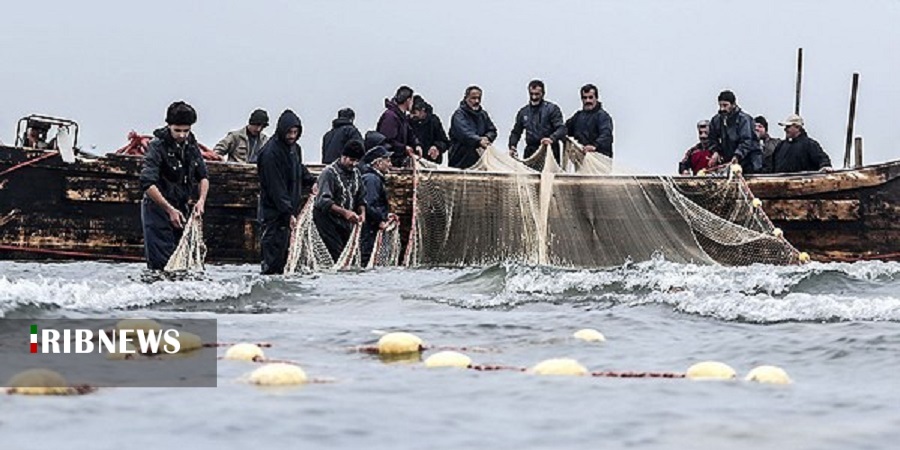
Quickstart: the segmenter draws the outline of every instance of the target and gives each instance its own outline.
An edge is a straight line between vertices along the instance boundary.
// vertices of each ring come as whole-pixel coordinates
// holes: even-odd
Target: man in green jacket
[[[231,131],[216,145],[214,149],[216,153],[223,156],[227,162],[248,163],[255,163],[257,159],[259,152],[269,138],[261,131],[269,125],[269,119],[266,111],[261,109],[256,109],[250,116],[247,126],[237,130]]]

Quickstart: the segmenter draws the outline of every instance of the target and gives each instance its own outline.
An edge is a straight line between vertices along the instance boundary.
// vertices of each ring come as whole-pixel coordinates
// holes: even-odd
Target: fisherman
[[[521,108],[516,115],[515,123],[509,138],[509,148],[510,156],[517,158],[517,146],[523,132],[525,132],[525,147],[523,159],[528,159],[541,146],[551,146],[555,158],[559,161],[560,157],[559,141],[565,137],[567,131],[560,108],[554,103],[544,100],[545,92],[545,84],[540,80],[533,80],[528,84],[529,104]]]
[[[464,169],[471,167],[479,160],[483,151],[487,149],[497,137],[497,130],[488,113],[481,105],[483,94],[481,87],[472,85],[466,88],[464,97],[451,119],[450,134],[449,166]]]
[[[701,120],[696,124],[699,142],[694,146],[687,150],[684,157],[679,164],[679,172],[683,175],[696,175],[699,171],[709,167],[712,154],[709,148],[708,134],[709,134],[709,120]]]
[[[301,207],[302,190],[314,186],[315,178],[302,163],[302,150],[297,142],[302,134],[302,121],[293,111],[288,109],[279,117],[274,135],[259,152],[257,166],[260,185],[258,208],[258,219],[261,227],[260,244],[262,259],[261,274],[283,274],[287,260],[291,231],[296,226],[297,216]]]
[[[167,126],[153,131],[154,138],[149,144],[143,159],[143,165],[140,175],[141,188],[144,193],[141,208],[145,255],[149,269],[160,270],[165,267],[181,237],[189,213],[188,202],[193,191],[199,187],[199,196],[192,213],[199,217],[203,215],[209,187],[207,168],[191,128],[198,118],[195,109],[181,100],[168,106],[166,117]]]
[[[384,174],[391,168],[390,153],[383,145],[378,145],[367,151],[360,166],[361,177],[365,192],[366,218],[362,231],[360,246],[361,250],[362,264],[367,264],[372,253],[378,231],[384,230],[391,224],[399,221],[396,215],[391,213],[384,184]]]
[[[360,174],[356,167],[359,161],[364,155],[364,143],[358,140],[351,140],[344,147],[341,158],[326,166],[321,173],[318,180],[318,192],[313,213],[314,222],[333,260],[337,261],[348,242],[354,225],[365,223],[365,194]]]
[[[50,128],[50,124],[48,123],[36,120],[28,120],[26,130],[23,139],[23,147],[43,150],[54,149],[56,145],[55,139],[49,142],[47,140],[47,134]]]
[[[409,122],[408,114],[412,107],[414,92],[410,87],[404,85],[399,87],[392,99],[385,99],[385,110],[380,117],[377,123],[376,130],[385,136],[392,152],[391,160],[394,166],[401,167],[408,166],[411,158],[421,157],[423,152]]]
[[[762,155],[759,142],[754,131],[753,118],[742,110],[736,103],[736,96],[731,90],[724,90],[718,96],[719,113],[711,119],[709,137],[710,149],[713,153],[712,160],[713,165],[729,162],[733,164],[740,164],[745,174],[756,173],[762,171]]]
[[[348,141],[353,140],[362,140],[362,136],[360,132],[354,124],[355,116],[354,110],[348,107],[338,111],[337,118],[332,121],[332,129],[327,132],[323,137],[322,144],[322,164],[329,164],[341,157],[343,148]]]
[[[572,116],[566,123],[567,133],[582,145],[586,152],[598,152],[610,158],[613,158],[613,122],[610,115],[603,109],[600,101],[597,87],[592,84],[586,84],[580,90],[580,95],[583,107]]]
[[[374,130],[370,130],[366,132],[364,142],[366,151],[370,150],[376,146],[383,145],[390,151],[390,149],[385,143],[387,138],[382,134]]]
[[[269,124],[269,118],[267,112],[262,109],[256,109],[251,114],[248,120],[248,125],[237,130],[230,131],[224,138],[217,143],[214,149],[216,153],[222,156],[227,162],[244,163],[256,163],[260,150],[265,144],[268,139],[267,135],[262,132]]]
[[[420,145],[425,152],[423,156],[426,159],[440,165],[443,161],[443,155],[447,150],[449,146],[449,140],[439,117],[433,113],[433,108],[425,99],[418,95],[414,95],[411,119],[411,125]]]
[[[800,115],[792,114],[778,125],[784,127],[786,139],[780,142],[773,152],[773,173],[785,173],[809,171],[817,171],[828,172],[832,171],[830,158],[817,141],[809,137],[804,127],[804,122]]]
[[[772,159],[775,147],[781,142],[781,139],[771,137],[768,133],[768,122],[764,116],[758,116],[754,118],[755,130],[756,135],[760,143],[762,154],[763,164],[762,173],[773,173],[773,163]]]

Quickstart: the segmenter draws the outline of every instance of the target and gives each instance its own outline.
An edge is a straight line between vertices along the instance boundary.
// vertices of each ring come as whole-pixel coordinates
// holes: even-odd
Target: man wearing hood
[[[386,144],[385,146],[386,138],[383,134],[373,130],[368,130],[365,135],[365,150],[367,151],[377,146],[384,146],[390,153],[390,150]]]
[[[743,173],[748,174],[760,172],[763,166],[762,155],[759,141],[754,130],[754,119],[736,104],[736,97],[733,92],[726,90],[720,93],[718,97],[719,113],[710,120],[709,142],[712,153],[711,164],[719,164],[727,162],[742,165]]]
[[[483,93],[480,87],[472,85],[466,88],[464,98],[451,118],[450,136],[449,166],[464,169],[468,168],[478,162],[483,151],[487,149],[497,137],[497,130],[488,113],[481,105]]]
[[[552,146],[553,155],[560,161],[559,141],[565,137],[567,131],[560,108],[554,103],[544,100],[545,92],[545,84],[540,80],[533,80],[528,84],[529,104],[521,108],[516,115],[515,123],[509,138],[509,152],[512,157],[517,157],[517,145],[524,130],[525,133],[525,147],[523,159],[527,159],[541,146]]]
[[[189,213],[188,202],[193,192],[199,188],[199,197],[192,211],[198,216],[203,215],[209,186],[207,168],[191,129],[197,118],[196,111],[185,102],[179,101],[171,104],[167,110],[166,119],[167,126],[156,130],[143,159],[140,181],[144,194],[141,206],[141,214],[146,260],[150,270],[162,270],[173,253],[182,234]]]
[[[302,133],[302,124],[300,119],[292,110],[285,110],[279,118],[275,134],[266,144],[260,152],[257,162],[258,175],[260,183],[258,210],[258,219],[261,227],[260,242],[262,258],[261,274],[283,274],[288,254],[291,231],[295,225],[301,205],[302,189],[314,186],[315,179],[301,162],[302,149],[297,143]]]
[[[449,140],[439,117],[434,115],[432,106],[428,103],[420,95],[414,95],[412,111],[411,125],[420,145],[425,152],[423,157],[430,161],[439,164],[443,163],[443,154],[447,151],[449,144]]]
[[[355,112],[350,108],[344,108],[338,111],[337,118],[332,121],[332,129],[323,136],[322,147],[322,164],[329,164],[340,158],[344,145],[351,140],[362,140],[362,136],[360,132],[354,124],[355,116]]]
[[[376,131],[385,136],[392,153],[391,159],[394,166],[399,167],[407,166],[411,157],[422,156],[422,150],[410,124],[408,116],[412,106],[414,92],[409,86],[400,86],[392,99],[385,99],[385,110],[377,122]]]
[[[586,152],[598,152],[610,158],[613,158],[613,122],[609,114],[603,109],[600,101],[597,87],[592,84],[586,84],[579,90],[583,108],[575,113],[566,123],[567,133],[582,145]]]
[[[214,148],[215,152],[224,157],[225,161],[241,163],[255,163],[257,159],[260,149],[264,146],[269,137],[262,132],[269,124],[269,118],[267,112],[261,109],[256,109],[251,114],[248,121],[248,125],[240,129],[229,132]]]
[[[397,215],[391,213],[384,184],[384,174],[391,168],[390,153],[384,146],[378,145],[366,152],[360,167],[361,177],[365,192],[366,215],[361,238],[361,249],[362,265],[367,264],[371,256],[378,231],[386,229],[392,222],[398,221]]]
[[[314,222],[333,260],[337,261],[348,241],[354,225],[365,223],[365,193],[360,174],[356,166],[364,154],[363,141],[351,140],[344,147],[341,158],[326,166],[321,173],[318,180],[318,194],[316,198],[313,213]]]

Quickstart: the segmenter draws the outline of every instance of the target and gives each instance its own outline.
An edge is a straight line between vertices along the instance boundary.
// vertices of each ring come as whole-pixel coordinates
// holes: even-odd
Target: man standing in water
[[[349,240],[354,225],[365,223],[365,194],[360,174],[356,167],[359,161],[364,155],[364,143],[357,140],[351,140],[345,145],[341,158],[324,168],[318,180],[318,192],[313,213],[313,218],[321,237],[334,261],[338,259]]]
[[[509,138],[509,152],[512,157],[517,157],[517,145],[524,130],[525,133],[525,147],[523,159],[527,159],[541,146],[552,146],[552,150],[556,159],[560,160],[559,141],[565,137],[567,131],[560,108],[554,103],[544,100],[545,90],[544,83],[540,80],[533,80],[528,84],[529,104],[521,108],[516,115],[515,123]]]
[[[488,113],[481,105],[483,93],[480,87],[472,85],[467,88],[463,99],[452,117],[449,135],[450,139],[449,166],[457,168],[466,169],[478,162],[483,151],[487,149],[497,137],[497,130]]]
[[[583,108],[575,113],[566,123],[567,133],[582,145],[586,152],[598,152],[610,158],[613,158],[613,122],[610,116],[601,106],[597,87],[592,84],[587,84],[579,90]]]
[[[258,219],[261,226],[260,243],[262,258],[261,274],[283,274],[288,255],[291,231],[295,225],[300,207],[302,188],[314,186],[315,179],[303,164],[301,159],[302,151],[297,142],[302,134],[302,124],[300,119],[292,110],[285,110],[279,118],[274,136],[266,144],[260,152],[257,163],[260,188],[258,210]]]
[[[209,185],[207,170],[191,128],[197,119],[196,111],[185,102],[179,101],[169,105],[166,116],[167,126],[156,130],[144,156],[140,179],[141,187],[144,193],[141,208],[145,254],[148,266],[152,270],[163,270],[181,237],[189,213],[188,202],[192,192],[199,186],[199,198],[193,209],[193,213],[200,217],[204,212]]]
[[[710,149],[713,153],[711,160],[713,165],[729,162],[733,164],[740,164],[745,174],[758,173],[762,168],[762,155],[759,141],[754,131],[754,122],[752,117],[741,109],[736,103],[736,97],[733,92],[726,90],[720,93],[718,97],[719,112],[710,121],[710,128],[709,135]]]

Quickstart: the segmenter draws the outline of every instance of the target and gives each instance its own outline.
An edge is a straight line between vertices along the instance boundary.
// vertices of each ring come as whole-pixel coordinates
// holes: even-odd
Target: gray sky
[[[773,136],[783,136],[774,124],[792,112],[797,47],[804,47],[804,83],[802,113],[811,136],[819,140],[837,166],[842,162],[852,72],[862,73],[856,132],[864,137],[867,163],[898,158],[900,135],[896,106],[900,101],[900,30],[900,0],[802,1],[771,0],[493,1],[256,0],[158,0],[151,2],[41,0],[4,4],[0,51],[0,141],[13,142],[16,119],[33,112],[73,118],[81,125],[81,144],[107,153],[123,145],[129,129],[147,134],[162,123],[166,106],[180,98],[194,105],[200,117],[194,133],[210,147],[229,130],[242,126],[254,107],[267,108],[273,121],[286,106],[298,111],[304,122],[303,144],[306,162],[319,161],[321,138],[340,107],[353,106],[361,130],[372,129],[387,97],[401,84],[409,84],[434,105],[446,128],[467,84],[479,84],[485,89],[484,104],[500,130],[499,142],[504,148],[516,110],[527,102],[526,83],[534,77],[547,82],[547,99],[559,104],[567,118],[580,106],[578,88],[589,81],[599,85],[604,106],[615,121],[616,170],[644,173],[672,173],[685,149],[695,142],[694,122],[715,114],[717,92],[730,87],[747,113],[769,117]]]

